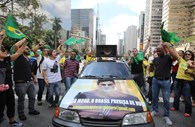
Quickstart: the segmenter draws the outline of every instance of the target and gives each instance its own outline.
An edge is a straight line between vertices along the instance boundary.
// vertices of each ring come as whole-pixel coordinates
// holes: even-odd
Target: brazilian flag
[[[11,38],[17,39],[21,39],[27,36],[23,34],[19,29],[13,17],[14,16],[9,15],[7,20],[5,28],[4,27],[7,36]]]
[[[172,44],[174,44],[179,43],[180,39],[179,36],[178,38],[174,32],[169,32],[163,29],[164,25],[164,21],[161,25],[161,34],[163,42],[168,42]]]
[[[84,38],[81,38],[75,41],[77,42],[75,43],[79,44],[86,41]]]
[[[69,45],[75,44],[76,40],[73,36],[69,38],[69,39],[64,42],[64,44]]]

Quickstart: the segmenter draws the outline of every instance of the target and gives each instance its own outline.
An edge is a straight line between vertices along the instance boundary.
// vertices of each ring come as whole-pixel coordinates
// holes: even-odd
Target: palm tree
[[[53,27],[55,39],[55,43],[54,41],[55,45],[55,49],[57,46],[57,35],[59,31],[60,29],[61,31],[62,27],[60,23],[62,23],[61,19],[58,17],[59,18],[55,17],[53,20]]]

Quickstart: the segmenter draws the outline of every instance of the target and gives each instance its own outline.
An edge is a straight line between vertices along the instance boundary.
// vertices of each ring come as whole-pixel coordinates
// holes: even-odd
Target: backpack
[[[41,72],[40,65],[43,63],[44,59],[43,55],[42,57],[41,55],[41,59],[38,66],[37,65],[37,69],[39,69],[40,74]]]
[[[34,75],[36,75],[37,71],[37,61],[36,57],[32,56],[33,57],[30,57],[29,61],[30,59],[31,69]]]
[[[40,63],[41,65],[44,60],[44,58],[45,57],[41,56],[41,59],[38,65],[37,63],[37,59],[34,57],[35,58],[31,57],[30,59],[32,71],[34,74],[35,76],[37,73],[38,68],[40,73],[41,73],[40,65]]]

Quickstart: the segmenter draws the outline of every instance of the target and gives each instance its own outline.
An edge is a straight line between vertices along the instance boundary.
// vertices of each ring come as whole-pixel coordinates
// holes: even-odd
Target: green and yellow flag
[[[81,38],[75,41],[77,42],[75,43],[79,44],[86,41],[84,38]]]
[[[64,44],[69,45],[71,45],[75,43],[76,40],[73,36],[71,37],[67,40],[64,42]]]
[[[173,33],[169,32],[167,32],[167,31],[163,29],[164,25],[164,21],[161,26],[161,34],[163,42],[171,42],[169,43],[174,44],[179,43],[180,39],[180,38],[176,36],[174,32]]]
[[[13,17],[14,16],[9,15],[11,16],[8,16],[8,17],[5,28],[4,27],[7,36],[11,38],[20,39],[24,38],[25,37],[27,36],[23,34],[19,29]]]
[[[64,42],[64,44],[69,45],[75,44],[79,44],[86,41],[87,40],[83,38],[77,39],[76,40],[73,36],[71,37],[67,40]]]

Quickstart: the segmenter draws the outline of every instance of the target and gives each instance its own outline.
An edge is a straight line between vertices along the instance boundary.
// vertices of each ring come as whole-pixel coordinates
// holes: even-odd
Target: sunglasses
[[[187,53],[185,55],[191,56],[191,54]]]
[[[2,53],[3,52],[7,51],[5,49],[1,49]]]
[[[114,84],[99,84],[102,86],[112,86]]]

